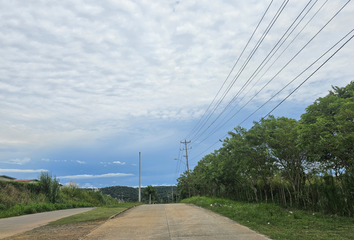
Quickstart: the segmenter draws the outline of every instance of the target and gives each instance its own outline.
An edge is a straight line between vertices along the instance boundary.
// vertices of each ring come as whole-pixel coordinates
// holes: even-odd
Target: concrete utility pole
[[[172,188],[172,204],[174,200],[173,195],[173,185]]]
[[[188,156],[188,151],[187,153],[188,147],[187,149],[187,144],[191,143],[191,141],[187,142],[186,139],[183,143],[181,140],[181,143],[185,144],[185,149],[182,149],[186,151],[186,156],[185,154],[186,160],[187,171],[189,172]]]
[[[139,152],[139,202],[141,202],[141,152]]]
[[[186,164],[188,173],[187,173],[189,177],[189,169],[188,158],[188,154],[187,149],[188,151],[187,144],[191,143],[191,141],[187,142],[186,139],[183,143],[181,140],[181,143],[185,144],[185,149],[186,153],[185,158],[186,156]],[[188,182],[189,194],[189,199],[190,197],[190,187]]]

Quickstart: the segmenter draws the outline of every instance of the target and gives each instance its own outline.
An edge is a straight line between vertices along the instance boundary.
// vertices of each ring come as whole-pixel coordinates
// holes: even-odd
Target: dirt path
[[[0,239],[22,233],[47,224],[52,221],[54,221],[58,219],[87,211],[94,209],[92,208],[79,208],[77,209],[71,209],[63,210],[48,212],[33,214],[21,216],[2,219],[0,219]]]
[[[83,237],[102,224],[106,221],[92,221],[94,222],[89,222],[70,224],[59,225],[49,226],[42,226],[27,232],[14,236],[3,239],[6,240],[48,240],[46,239],[55,240],[63,240],[61,239],[70,240],[79,239]]]
[[[107,221],[87,235],[83,239],[103,239],[107,240],[114,239],[143,239],[194,240],[201,239],[205,240],[214,239],[221,239],[226,240],[230,239],[249,240],[264,240],[270,239],[258,233],[227,218],[213,212],[193,205],[179,204],[167,204],[165,205],[160,204],[156,205],[142,205],[132,209],[118,216],[117,218]]]

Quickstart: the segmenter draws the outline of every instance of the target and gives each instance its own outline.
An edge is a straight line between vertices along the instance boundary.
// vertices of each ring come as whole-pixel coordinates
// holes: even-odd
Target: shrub
[[[53,179],[52,180],[52,175],[47,172],[42,172],[39,178],[40,178],[40,183],[42,191],[44,192],[50,202],[53,203],[57,202],[59,199],[60,193],[59,195],[60,191],[59,179],[57,179],[55,175]]]

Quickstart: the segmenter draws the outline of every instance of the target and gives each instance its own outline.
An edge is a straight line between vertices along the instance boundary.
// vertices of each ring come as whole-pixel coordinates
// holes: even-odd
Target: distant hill
[[[113,198],[119,199],[123,199],[126,202],[137,202],[138,200],[138,193],[139,189],[138,188],[123,186],[112,186],[110,187],[100,188],[100,192],[104,194],[109,195]],[[157,201],[159,203],[164,203],[171,202],[172,190],[172,186],[154,186],[157,190],[159,197]],[[174,202],[176,202],[176,193],[179,193],[176,186],[173,186]],[[142,201],[147,203],[148,199],[144,199],[143,192],[144,187],[143,189],[142,187]]]

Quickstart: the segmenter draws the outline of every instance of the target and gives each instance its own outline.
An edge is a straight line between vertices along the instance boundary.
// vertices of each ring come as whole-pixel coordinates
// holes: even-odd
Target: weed
[[[268,204],[264,203],[256,204],[251,204],[240,202],[234,202],[229,200],[217,198],[197,197],[193,197],[191,198],[182,200],[182,203],[191,203],[209,209],[225,216],[268,236],[273,239],[346,239],[354,239],[354,233],[352,230],[354,222],[354,219],[350,217],[341,217],[337,215],[327,216],[318,212],[310,212],[295,210],[284,209],[281,207],[274,204]],[[222,205],[222,207],[211,207],[210,204],[214,204],[216,203]]]
[[[118,213],[128,208],[134,206],[142,204],[140,203],[121,203],[123,204],[119,204],[97,208],[87,212],[74,215],[60,219],[56,221],[50,223],[49,225],[56,225],[73,223],[91,221],[105,220],[112,216],[113,215]]]
[[[48,197],[42,192],[43,188],[41,184],[33,184],[13,182],[8,182],[0,181],[0,218],[43,212],[50,211],[73,208],[90,207],[117,204],[116,200],[104,195],[99,192],[86,191],[78,188],[65,188],[60,191],[59,196],[55,196],[57,202],[53,203],[53,198]]]

